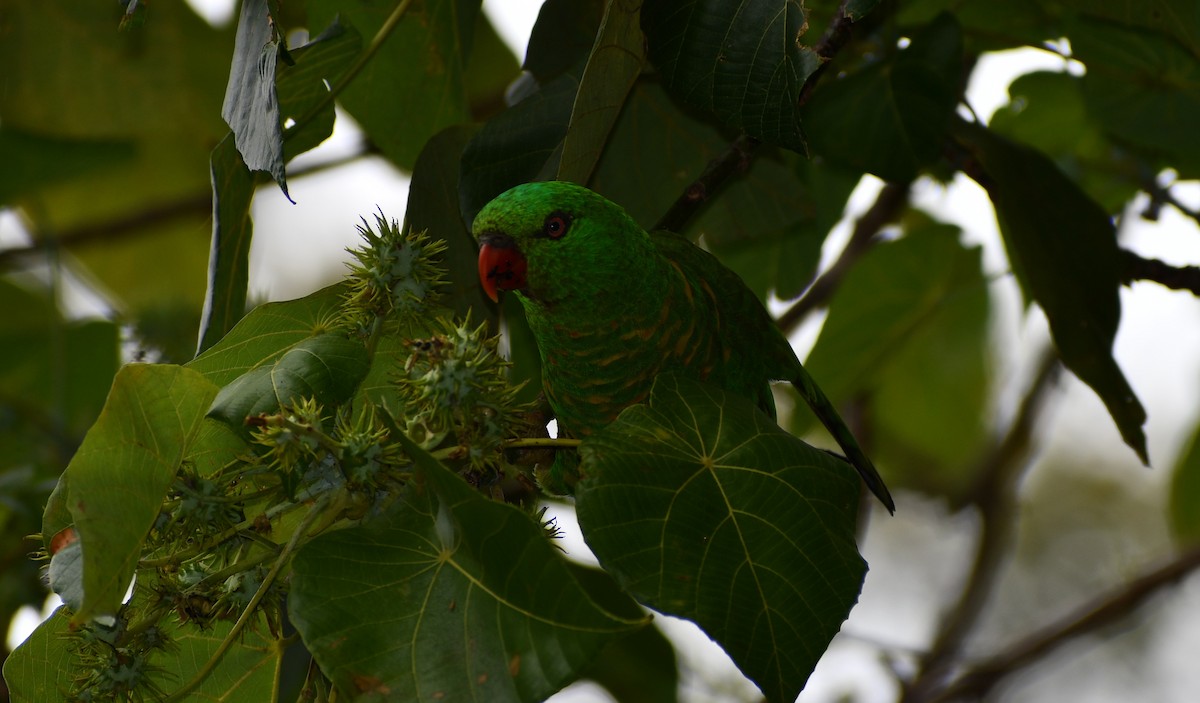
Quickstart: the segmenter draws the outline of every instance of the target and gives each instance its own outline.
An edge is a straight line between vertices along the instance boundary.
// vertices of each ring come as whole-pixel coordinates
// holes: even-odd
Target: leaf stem
[[[213,654],[192,680],[166,699],[164,703],[174,703],[184,700],[189,694],[203,683],[216,667],[254,615],[258,606],[270,588],[278,574],[309,529],[327,509],[340,503],[344,497],[344,492],[322,494],[299,524],[289,540],[280,552],[275,562],[265,576],[258,589],[239,618]]]
[[[300,117],[283,135],[285,141],[298,132],[321,112],[331,105],[340,93],[350,84],[372,59],[398,24],[412,3],[412,0],[401,0],[373,37],[371,43],[359,56],[354,63],[321,100]]]
[[[785,333],[789,333],[802,322],[807,315],[828,302],[854,264],[871,248],[877,234],[888,224],[898,219],[908,203],[911,186],[909,183],[888,183],[883,187],[872,206],[856,221],[852,234],[839,257],[827,270],[812,283],[802,296],[779,317],[777,324]]]

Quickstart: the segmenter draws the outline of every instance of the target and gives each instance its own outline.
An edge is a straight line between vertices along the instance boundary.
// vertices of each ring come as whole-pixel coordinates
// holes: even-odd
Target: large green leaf
[[[478,245],[462,218],[459,197],[460,164],[463,150],[476,130],[467,126],[449,127],[432,138],[418,157],[410,185],[406,213],[406,224],[414,231],[427,231],[432,238],[445,240],[447,249],[443,258],[447,271],[447,286],[443,289],[455,314],[464,318],[470,313],[475,321],[488,320],[495,324],[497,317],[496,307],[484,294],[478,278]]]
[[[393,163],[406,170],[411,170],[422,147],[429,138],[445,127],[468,120],[467,97],[463,73],[480,4],[480,0],[429,0],[423,3],[413,3],[373,58],[340,96],[341,103]],[[314,0],[308,3],[310,26],[325,27],[337,16],[365,36],[374,36],[399,3],[382,3],[365,0]]]
[[[104,408],[65,471],[69,484],[66,504],[74,520],[83,549],[83,600],[72,617],[78,623],[94,615],[115,612],[130,583],[144,538],[160,511],[162,500],[218,388],[194,370],[176,366],[132,364],[120,369]],[[45,531],[46,540],[55,532]]]
[[[585,60],[596,44],[597,37],[607,4],[607,0],[545,0],[540,7],[537,19],[532,29],[523,68],[534,76],[539,84],[543,84],[576,67]]]
[[[714,0],[646,0],[642,10],[642,26],[646,34],[650,58],[662,75],[664,85],[672,95],[690,106],[716,116],[725,125],[741,130],[759,139],[803,153],[806,149],[799,119],[799,89],[821,63],[818,54],[800,41],[808,27],[803,6],[798,0],[748,0],[736,4]]]
[[[963,57],[961,30],[951,14],[941,14],[912,37],[911,44],[889,61],[874,63],[840,80],[824,82],[803,113],[812,151],[832,161],[894,181],[910,181],[919,170],[940,155],[947,128],[958,100]]]
[[[265,304],[257,307],[243,318],[220,342],[186,365],[190,368],[199,371],[217,385],[224,386],[257,366],[272,363],[289,349],[303,340],[329,331],[341,304],[344,288],[340,285],[333,285],[296,300]]]
[[[1125,0],[1066,0],[1062,4],[1083,14],[1106,19],[1122,25],[1154,30],[1177,41],[1195,57],[1200,59],[1200,9],[1193,0],[1146,0],[1136,3],[1130,3]]]
[[[572,569],[530,516],[515,507],[487,499],[401,435],[400,440],[416,464],[416,476],[397,508],[356,528],[325,534],[302,548],[296,555],[289,606],[291,618],[322,669],[345,695],[380,700],[427,701],[442,700],[539,701],[577,677],[607,642],[646,623],[646,618],[627,596],[604,607],[577,581]]]
[[[587,185],[628,94],[641,72],[645,57],[645,40],[641,31],[639,19],[641,0],[614,0],[607,5],[601,27],[583,73],[573,108],[569,129],[564,137],[562,154],[556,178]]]
[[[557,169],[556,154],[567,131],[578,86],[577,69],[556,78],[485,124],[467,144],[462,155],[459,188],[460,207],[464,221],[472,222],[475,216],[490,200],[511,187],[537,179],[544,172],[554,173]]]
[[[1159,34],[1101,21],[1082,20],[1072,27],[1070,37],[1073,54],[1088,66],[1083,80],[1084,94],[1089,113],[1113,136],[1149,154],[1163,159],[1186,179],[1200,177],[1200,140],[1195,139],[1195,127],[1200,121],[1200,57]]]
[[[957,496],[972,480],[969,470],[986,436],[989,296],[981,267],[981,250],[962,246],[956,226],[940,225],[910,214],[903,238],[875,246],[850,270],[830,302],[828,316],[805,366],[834,402],[841,404],[867,393],[873,458],[887,469],[890,480],[931,492]],[[792,425],[795,432],[804,433],[816,422],[809,412],[798,407]]]
[[[1148,460],[1143,425],[1147,415],[1111,353],[1120,318],[1121,263],[1114,225],[1106,212],[1075,185],[1042,153],[1001,137],[982,127],[961,123],[956,136],[983,168],[982,182],[993,202],[1010,262],[1024,290],[1045,311],[1056,346],[1065,365],[1094,390],[1107,407],[1125,441],[1145,464]]]
[[[581,446],[583,480],[576,490],[578,515],[585,538],[603,566],[642,602],[657,610],[695,620],[773,700],[794,700],[856,600],[867,568],[853,540],[859,489],[857,478],[850,466],[784,432],[750,402],[710,386],[673,376],[659,376],[646,405],[633,406]]]
[[[1114,145],[1102,131],[1099,121],[1086,110],[1081,78],[1068,73],[1039,71],[1022,75],[1009,85],[1010,102],[996,111],[989,120],[989,127],[1002,135],[1034,147],[1052,157],[1057,165],[1110,213],[1120,213],[1139,187],[1140,165],[1131,158],[1128,149]]]

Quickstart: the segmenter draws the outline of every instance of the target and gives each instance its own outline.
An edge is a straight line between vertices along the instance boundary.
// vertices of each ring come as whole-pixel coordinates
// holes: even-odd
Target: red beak
[[[498,302],[499,291],[523,289],[526,285],[527,262],[512,239],[504,235],[487,233],[480,237],[481,245],[479,255],[479,274],[481,283],[486,293],[494,302]]]

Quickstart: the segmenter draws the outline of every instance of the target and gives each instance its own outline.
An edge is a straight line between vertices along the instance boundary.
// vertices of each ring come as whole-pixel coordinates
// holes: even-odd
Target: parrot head
[[[473,233],[480,243],[479,274],[484,291],[495,302],[502,290],[518,290],[525,299],[541,305],[553,305],[572,298],[604,298],[637,282],[638,266],[654,255],[653,246],[648,235],[621,208],[585,187],[562,181],[523,184],[504,192],[485,206],[473,221]]]

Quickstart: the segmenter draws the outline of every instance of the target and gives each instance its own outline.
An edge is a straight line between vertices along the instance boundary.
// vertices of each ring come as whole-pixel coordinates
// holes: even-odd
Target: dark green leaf
[[[854,21],[858,21],[863,17],[871,12],[879,4],[880,0],[849,0],[846,4],[845,12],[847,16]]]
[[[1130,3],[1124,0],[1066,0],[1062,4],[1086,15],[1109,20],[1115,23],[1131,27],[1150,29],[1175,39],[1195,57],[1200,59],[1200,16],[1194,0],[1146,0],[1136,3]]]
[[[542,4],[536,21],[532,29],[523,68],[533,74],[539,84],[544,84],[584,62],[595,44],[606,5],[606,0],[546,0]]]
[[[1200,140],[1196,139],[1196,125],[1200,123],[1200,57],[1156,33],[1103,22],[1082,20],[1072,27],[1070,38],[1073,54],[1088,66],[1083,80],[1084,95],[1090,115],[1115,137],[1165,161],[1187,179],[1200,177]]]
[[[267,0],[243,0],[241,8],[229,80],[222,109],[222,116],[233,132],[237,148],[247,168],[254,171],[266,171],[277,181],[286,196],[287,190],[284,166],[282,128],[276,88],[276,72],[281,48],[275,25],[269,11]]]
[[[250,216],[250,208],[254,193],[254,178],[242,160],[230,133],[213,151],[210,168],[214,206],[212,241],[209,262],[209,282],[199,336],[198,353],[210,348],[229,332],[245,313],[248,280],[249,254],[253,233],[253,223]]]
[[[874,174],[883,179],[901,182],[913,179],[920,169],[938,157],[957,101],[962,67],[962,40],[958,24],[950,14],[942,14],[913,37],[910,45],[890,61],[872,64],[840,80],[824,83],[803,114],[812,150],[830,161]]]
[[[789,152],[761,147],[746,174],[731,182],[690,222],[683,233],[693,239],[700,237],[763,298],[772,288],[785,298],[795,294],[807,284],[818,263],[821,242],[838,218],[858,176],[828,167],[817,167]],[[651,227],[712,159],[718,158],[729,145],[729,139],[713,127],[680,110],[656,83],[643,80],[633,89],[593,179],[592,187],[627,210],[643,227]]]
[[[406,170],[411,170],[421,149],[429,138],[447,126],[466,121],[468,117],[463,68],[470,49],[471,34],[480,5],[479,0],[429,0],[423,3],[412,3],[374,57],[340,96],[339,101],[392,162]],[[396,3],[380,3],[367,0],[314,0],[308,3],[309,21],[313,26],[328,26],[336,15],[365,36],[374,36],[396,7]]]
[[[1040,152],[1007,140],[983,128],[963,123],[957,128],[957,136],[982,167],[987,177],[982,180],[994,205],[1010,262],[1026,294],[1041,306],[1048,319],[1052,336],[1065,365],[1096,392],[1108,409],[1124,440],[1144,462],[1148,462],[1144,431],[1145,412],[1112,355],[1112,345],[1120,321],[1121,307],[1118,293],[1121,283],[1120,257],[1113,223],[1103,209],[1088,197]]]
[[[628,94],[641,72],[645,57],[645,40],[640,29],[639,16],[641,0],[613,0],[607,6],[602,24],[581,79],[568,130],[564,138],[562,154],[556,178],[587,185]]]
[[[297,343],[271,362],[257,365],[221,389],[213,402],[209,415],[236,427],[242,426],[247,417],[271,412],[305,398],[314,398],[323,405],[333,404],[351,397],[368,369],[369,359],[362,341],[347,338],[344,334],[333,332],[309,337]]]
[[[321,535],[296,554],[289,607],[291,618],[322,669],[345,695],[383,696],[390,700],[438,700],[534,701],[543,699],[577,677],[606,643],[646,623],[635,604],[626,598],[621,608],[606,609],[581,587],[567,562],[547,540],[537,522],[517,508],[485,498],[401,435],[399,439],[416,464],[416,475],[399,506],[359,527]]]
[[[407,226],[414,231],[428,230],[430,236],[447,241],[447,250],[443,260],[448,270],[449,305],[457,316],[465,318],[469,312],[476,322],[488,320],[495,329],[497,308],[484,294],[478,278],[478,245],[462,218],[459,206],[459,187],[460,165],[463,149],[476,131],[474,127],[457,126],[448,128],[431,139],[417,160],[410,185],[406,214]]]
[[[1130,158],[1128,150],[1117,147],[1103,134],[1099,122],[1086,110],[1081,78],[1063,72],[1034,72],[1018,77],[1009,87],[1010,102],[996,111],[989,121],[989,128],[1003,135],[1036,148],[1054,158],[1057,165],[1110,213],[1120,213],[1139,187],[1139,165]]]
[[[580,446],[586,479],[577,487],[577,510],[584,536],[603,566],[638,599],[652,608],[696,621],[773,700],[794,700],[857,598],[866,569],[854,543],[858,480],[849,466],[787,434],[749,401],[712,387],[674,376],[658,377],[648,404],[628,407],[616,421]]]
[[[284,161],[319,145],[332,133],[335,116],[332,100],[316,113],[312,113],[329,95],[329,86],[334,85],[361,50],[361,36],[351,27],[346,27],[335,21],[310,42],[289,52],[294,64],[278,66],[275,88],[278,96],[280,118],[286,125],[289,119],[295,122],[283,132]]]
[[[459,186],[460,207],[464,221],[472,222],[478,211],[492,199],[513,186],[534,180],[547,169],[552,174],[558,167],[553,158],[567,131],[578,86],[578,73],[572,72],[554,79],[531,95],[486,123],[471,140],[463,150]]]
[[[959,229],[910,215],[902,238],[875,246],[850,270],[830,302],[828,316],[805,366],[833,401],[839,405],[867,393],[872,442],[871,456],[888,470],[890,481],[940,494],[959,495],[973,478],[967,473],[986,436],[989,300],[978,247],[966,248],[959,242]],[[793,419],[793,429],[803,434],[815,420],[802,410]]]
[[[942,13],[951,12],[963,28],[966,46],[971,53],[1002,50],[1026,46],[1040,47],[1042,42],[1062,37],[1060,18],[1044,0],[1007,0],[1001,3],[990,0],[912,0],[897,5],[896,23],[909,31],[918,31]]]
[[[141,544],[159,512],[162,500],[218,388],[191,369],[176,366],[134,364],[123,367],[115,379],[107,403],[65,471],[70,483],[66,502],[83,546],[83,603],[73,616],[76,623],[95,615],[115,612],[128,586],[141,551]]]
[[[736,4],[711,0],[646,0],[642,12],[642,26],[646,34],[650,59],[662,74],[664,85],[673,96],[690,106],[714,115],[724,124],[763,140],[803,153],[806,149],[799,118],[799,90],[820,64],[820,57],[800,40],[807,27],[803,5],[796,0],[750,0]]]

